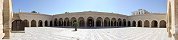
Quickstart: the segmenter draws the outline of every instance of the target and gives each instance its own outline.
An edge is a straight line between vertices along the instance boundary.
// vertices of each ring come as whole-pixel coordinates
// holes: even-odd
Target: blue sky
[[[151,12],[156,12],[156,13],[160,12],[162,13],[166,13],[166,0],[13,0],[13,10],[14,12],[18,12],[20,8],[22,12],[26,12],[37,11],[44,14],[60,14],[66,12],[75,12],[88,11],[92,11],[107,12],[112,12],[126,15],[130,15],[133,14],[130,12],[136,11],[138,9],[145,9]]]

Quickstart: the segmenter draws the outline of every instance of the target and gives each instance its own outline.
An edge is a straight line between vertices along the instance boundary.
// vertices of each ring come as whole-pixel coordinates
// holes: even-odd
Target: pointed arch
[[[73,23],[78,21],[77,20],[75,17],[72,17],[71,20],[71,26],[73,26]]]
[[[116,18],[112,18],[111,21],[111,26],[116,26]]]
[[[54,20],[54,26],[55,26],[59,25],[57,24],[58,22],[56,21],[58,21],[56,17]]]
[[[64,22],[64,26],[69,26],[70,22],[69,24],[69,18],[65,18]]]
[[[122,26],[122,21],[119,17],[118,22],[119,24],[117,25]]]
[[[133,27],[136,27],[136,21],[133,21],[132,24]]]
[[[83,17],[79,17],[78,19],[80,28],[81,27],[84,27],[85,26],[85,22]]]
[[[142,27],[142,21],[140,19],[138,22],[138,27]]]
[[[94,27],[94,18],[92,17],[88,17],[87,20],[87,26],[90,27]]]
[[[131,22],[129,20],[128,22],[128,27],[132,26],[131,25]]]
[[[108,27],[110,23],[110,20],[107,16],[104,20],[104,26],[107,27]]]
[[[160,28],[166,28],[166,21],[162,20],[161,19],[159,26],[160,24]]]
[[[50,22],[50,25],[52,28],[53,24],[52,19]]]
[[[126,19],[123,19],[123,26],[126,26]]]
[[[148,20],[145,20],[144,23],[144,27],[149,27],[150,24]]]
[[[36,27],[36,22],[37,21],[33,20],[31,22],[31,27]]]
[[[38,27],[43,27],[43,23],[42,20],[39,20],[38,23]]]
[[[29,27],[29,21],[28,20],[24,20],[22,23],[24,27]]]
[[[46,19],[45,24],[46,28],[48,25],[48,21]]]
[[[155,20],[153,20],[152,23],[151,23],[153,28],[157,28],[158,24],[159,23]]]
[[[101,27],[103,22],[103,19],[100,17],[99,16],[96,20],[96,25],[97,27]]]
[[[12,23],[12,31],[24,31],[25,29],[25,27],[23,25],[22,20],[14,20]]]
[[[59,20],[59,26],[63,26],[63,19],[61,17]]]

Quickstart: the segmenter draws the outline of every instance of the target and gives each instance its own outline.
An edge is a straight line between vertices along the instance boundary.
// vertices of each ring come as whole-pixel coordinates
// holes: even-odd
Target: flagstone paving
[[[136,28],[132,27],[124,28],[109,28],[93,29],[78,29],[78,31],[74,31],[73,32],[74,28],[63,28],[47,27],[29,27],[25,28],[25,33],[12,33],[12,35],[10,40],[168,40],[168,35],[166,31],[166,28]]]

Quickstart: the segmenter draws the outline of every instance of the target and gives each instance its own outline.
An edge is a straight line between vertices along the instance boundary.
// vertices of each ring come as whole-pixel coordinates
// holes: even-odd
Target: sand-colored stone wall
[[[14,16],[13,21],[18,20],[23,20],[21,21],[26,20],[29,22],[29,27],[31,27],[31,21],[34,20],[36,21],[36,25],[38,28],[38,21],[40,21],[41,20],[43,24],[44,27],[45,21],[48,21],[48,26],[49,24],[49,22],[52,21],[52,15],[48,15],[36,13],[26,13],[22,12],[20,13],[15,13]]]
[[[150,25],[149,23],[149,27],[151,27],[151,22],[154,20],[158,22],[158,26],[157,26],[159,29],[160,25],[159,26],[161,20],[162,22],[162,20],[166,21],[166,14],[155,14],[153,13],[149,14],[137,15],[130,16],[128,17],[128,21],[130,21],[131,22],[131,26],[133,21],[136,21],[136,28],[138,25],[138,21],[141,21],[142,23],[142,27],[144,27],[144,23],[146,20],[149,21]]]
[[[39,20],[42,20],[43,26],[46,24],[44,24],[46,20],[48,21],[48,25],[50,25],[50,21],[54,22],[51,24],[54,26],[55,24],[53,23],[56,21],[57,26],[61,25],[65,26],[63,25],[65,24],[61,23],[62,22],[66,21],[67,22],[65,19],[69,20],[70,25],[69,23],[70,26],[73,19],[74,20],[79,21],[79,18],[83,18],[83,19],[85,23],[84,24],[86,28],[87,26],[87,20],[90,16],[92,18],[94,22],[94,26],[96,26],[96,19],[97,21],[99,17],[100,19],[98,20],[102,21],[101,24],[101,26],[104,26],[104,20],[107,18],[109,18],[110,24],[109,24],[111,27],[111,21],[116,21],[116,25],[119,26],[119,25],[124,26],[133,26],[132,22],[135,21],[136,23],[136,28],[138,25],[138,21],[141,21],[142,23],[142,27],[144,27],[144,23],[147,19],[148,20],[150,24],[148,24],[150,28],[153,24],[154,25],[153,23],[152,25],[152,21],[156,21],[157,23],[155,24],[157,24],[156,28],[160,28],[160,26],[164,26],[165,25],[161,25],[162,23],[160,23],[162,21],[167,22],[166,19],[166,14],[162,13],[152,13],[148,14],[134,15],[130,16],[119,14],[114,13],[100,12],[88,11],[86,11],[82,12],[73,12],[69,13],[69,12],[63,14],[49,15],[42,14],[36,13],[28,13],[24,12],[16,13],[14,14],[14,18],[12,19],[17,20],[28,20],[29,22],[29,26],[31,26],[31,21],[34,20],[36,21],[36,25],[38,25]],[[120,25],[119,22],[120,22],[119,19],[120,19],[122,23]],[[128,24],[128,21],[130,21],[130,24]],[[126,24],[124,24],[124,19],[125,21]],[[59,22],[60,21],[60,23],[62,24],[57,23]],[[165,24],[167,23],[163,23],[164,24]],[[162,27],[164,28],[166,27]],[[113,19],[115,20],[112,20]]]

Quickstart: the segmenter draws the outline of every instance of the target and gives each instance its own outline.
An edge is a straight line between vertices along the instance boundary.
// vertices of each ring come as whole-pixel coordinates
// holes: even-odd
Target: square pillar
[[[149,21],[149,22],[149,26],[151,29],[152,25],[151,21]]]
[[[138,27],[138,22],[136,20],[136,27]]]
[[[158,24],[157,28],[160,28],[160,21],[158,21],[158,23],[157,26]]]
[[[94,27],[96,27],[96,20],[92,19],[94,20]]]
[[[45,21],[42,21],[42,26],[45,27],[47,27],[45,25]]]
[[[131,28],[133,25],[131,20],[130,23]]]
[[[29,19],[29,27],[31,27],[31,21]]]
[[[85,25],[84,25],[86,29],[87,27],[87,20],[85,18],[84,22],[85,20]]]
[[[9,39],[10,38],[11,30],[11,24],[13,15],[12,12],[13,14],[12,9],[12,1],[10,0],[4,0],[3,3],[3,24],[4,28],[3,26],[3,31],[5,34],[4,39]]]
[[[36,21],[36,27],[39,27],[39,21],[40,20]]]
[[[111,27],[111,26],[111,20],[109,24],[110,24],[109,26]]]
[[[144,21],[142,21],[142,27],[144,27]]]

